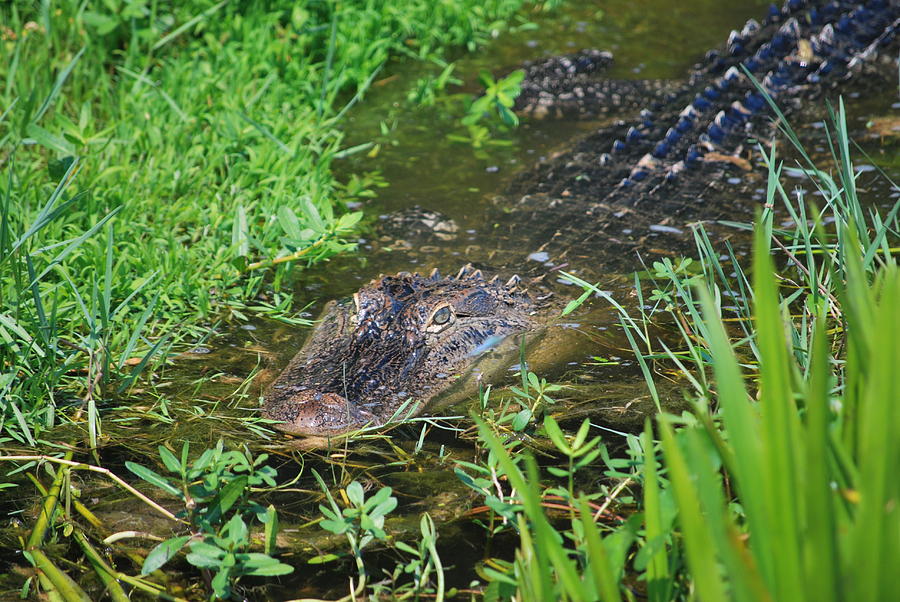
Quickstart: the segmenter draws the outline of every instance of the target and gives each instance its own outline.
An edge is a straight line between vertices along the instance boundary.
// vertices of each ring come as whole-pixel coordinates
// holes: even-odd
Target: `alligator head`
[[[283,421],[277,428],[301,435],[337,435],[363,426],[383,424],[401,407],[405,416],[418,415],[470,371],[505,337],[533,329],[535,304],[527,292],[520,290],[518,276],[503,284],[496,278],[486,281],[480,271],[465,266],[455,277],[441,277],[436,270],[428,277],[406,273],[375,279],[348,299],[330,303],[309,340],[267,391],[263,412],[267,418]]]

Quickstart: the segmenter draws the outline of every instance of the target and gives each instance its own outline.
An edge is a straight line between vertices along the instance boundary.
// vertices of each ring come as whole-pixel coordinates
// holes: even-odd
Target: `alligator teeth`
[[[509,290],[513,290],[521,283],[521,278],[515,273],[504,285],[505,288]]]
[[[488,282],[488,284],[497,284],[499,281],[499,275],[494,275]]]
[[[480,280],[484,280],[483,274],[482,273],[480,269],[476,269],[472,274],[470,274],[468,278],[471,279]]]
[[[439,271],[437,268],[433,268],[428,277],[429,279],[433,281],[437,281],[441,279],[441,276]]]

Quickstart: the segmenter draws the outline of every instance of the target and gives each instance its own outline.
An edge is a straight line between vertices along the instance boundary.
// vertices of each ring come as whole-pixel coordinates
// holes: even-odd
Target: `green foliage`
[[[452,76],[453,71],[455,67],[455,63],[450,63],[436,76],[428,76],[417,79],[415,86],[407,93],[407,99],[409,102],[419,106],[432,106],[436,104],[439,93],[444,92],[448,84],[460,85],[462,81]]]
[[[479,437],[497,457],[497,461],[521,505],[515,517],[521,544],[512,563],[497,563],[506,570],[498,570],[485,567],[484,572],[492,580],[493,594],[500,599],[518,598],[540,600],[620,600],[620,580],[625,566],[626,552],[634,538],[635,521],[631,521],[616,532],[603,537],[586,498],[580,495],[574,502],[568,529],[561,533],[551,523],[543,507],[538,468],[532,457],[524,457],[525,471],[517,464],[502,443],[485,424],[479,423]],[[565,545],[567,540],[571,542],[571,546]]]
[[[548,489],[547,493],[557,495],[571,504],[575,504],[576,496],[574,485],[576,472],[580,469],[592,466],[598,457],[604,450],[599,436],[588,440],[587,436],[590,428],[589,418],[584,420],[576,433],[572,436],[568,436],[562,431],[554,418],[548,415],[544,419],[544,429],[550,439],[557,449],[567,460],[567,468],[561,468],[552,466],[547,468],[548,472],[555,477],[566,478],[567,488],[554,488]]]
[[[781,201],[794,223],[793,229],[775,228],[770,209],[756,223],[752,281],[727,246],[724,260],[700,225],[694,232],[701,261],[661,259],[637,284],[642,316],[633,319],[617,304],[625,330],[653,396],[654,361],[677,366],[694,395],[694,411],[678,416],[661,413],[655,442],[649,421],[641,438],[627,437],[629,459],[611,457],[599,439],[591,439],[587,420],[570,434],[548,415],[543,428],[565,465],[548,465],[542,475],[518,440],[498,438],[497,420],[485,401],[478,436],[490,453],[479,462],[461,462],[456,474],[484,497],[492,513],[488,534],[495,534],[494,514],[520,534],[515,561],[494,561],[482,570],[489,583],[486,594],[497,599],[619,599],[633,595],[623,587],[624,570],[638,579],[638,588],[653,602],[698,597],[705,600],[827,600],[892,599],[900,595],[891,571],[900,559],[900,522],[895,509],[900,500],[898,440],[900,436],[900,390],[894,373],[900,336],[900,274],[894,256],[900,236],[900,202],[883,215],[863,209],[857,197],[842,106],[832,117],[837,178],[809,164],[802,169],[826,200],[821,210],[785,193],[774,151],[765,157],[769,167],[768,208]],[[640,485],[638,512],[601,535],[584,505],[605,495],[604,505],[629,502],[628,495],[616,496],[631,484]],[[575,471],[594,468],[598,459],[607,464],[606,476],[621,479],[615,490],[586,494],[576,491]],[[681,349],[650,337],[656,322],[665,315],[681,337]],[[568,523],[547,521],[549,500],[567,500]],[[587,293],[566,308],[568,313],[598,288],[565,273]],[[564,480],[566,486],[554,486],[551,477]],[[778,278],[792,286],[783,293]],[[775,256],[785,265],[776,269]]]
[[[547,394],[563,390],[562,386],[550,383],[529,370],[525,355],[525,339],[520,346],[519,361],[519,373],[521,386],[509,386],[509,391],[512,395],[503,399],[497,408],[490,403],[491,386],[479,391],[480,416],[495,429],[510,428],[516,432],[523,432],[542,418],[547,407],[555,404],[556,400]]]
[[[101,216],[87,231],[52,245],[44,238],[46,231],[59,228],[66,214],[88,198],[84,192],[69,196],[66,189],[79,168],[77,161],[70,161],[56,176],[53,191],[38,205],[31,222],[20,221],[11,179],[0,197],[0,295],[5,309],[0,313],[0,364],[4,371],[0,378],[3,430],[18,442],[34,446],[56,422],[55,388],[71,381],[70,372],[85,372],[81,414],[86,410],[91,446],[96,447],[102,428],[96,400],[131,385],[155,357],[162,355],[178,339],[168,332],[150,343],[145,340],[147,325],[159,302],[159,293],[146,299],[146,288],[157,281],[153,274],[126,287],[118,280],[123,259],[117,249],[117,237],[112,221],[118,209]],[[64,266],[71,257],[76,257],[87,249],[95,253],[100,269],[82,274]],[[15,149],[8,159],[14,165]]]
[[[321,476],[314,471],[315,476],[329,504],[318,506],[323,518],[318,524],[327,531],[346,538],[360,578],[353,594],[357,596],[366,589],[369,576],[363,557],[363,549],[376,541],[387,544],[391,538],[385,530],[386,516],[397,507],[397,499],[391,495],[391,487],[381,487],[371,496],[366,498],[362,484],[354,480],[344,488],[345,499],[350,503],[343,510],[335,500]],[[425,512],[418,521],[421,537],[415,547],[401,541],[394,542],[395,549],[409,558],[396,563],[393,570],[387,574],[387,580],[371,584],[371,596],[378,598],[405,599],[423,594],[431,595],[438,600],[444,600],[444,569],[436,546],[438,535],[434,522]],[[315,557],[308,562],[312,564],[320,564],[337,560],[342,556],[331,553]],[[431,587],[432,575],[436,581],[436,585]],[[407,576],[413,577],[411,583]]]
[[[346,211],[346,203],[372,196],[380,178],[361,174],[340,183],[333,174],[333,164],[370,146],[345,147],[340,129],[345,114],[362,98],[389,58],[405,57],[442,63],[443,50],[452,46],[477,47],[523,4],[521,0],[374,3],[363,0],[337,3],[281,1],[248,5],[223,1],[89,0],[81,3],[9,2],[0,5],[0,227],[0,398],[3,402],[0,426],[18,441],[34,446],[61,418],[87,418],[93,446],[101,437],[100,402],[129,389],[141,374],[163,362],[174,343],[204,334],[199,326],[228,307],[227,318],[242,320],[251,312],[294,322],[288,297],[279,290],[292,271],[350,249],[361,214]],[[452,75],[449,66],[424,92],[444,86]]]
[[[752,315],[753,364],[740,365],[721,319],[715,288],[709,285],[696,287],[705,318],[695,326],[705,334],[700,341],[714,368],[716,390],[703,396],[718,401],[716,414],[705,404],[698,406],[698,421],[675,433],[668,419],[659,421],[664,454],[677,504],[688,567],[699,595],[705,599],[798,599],[823,600],[890,599],[900,596],[890,568],[900,557],[900,523],[891,508],[900,500],[900,488],[893,475],[900,462],[895,443],[900,434],[899,391],[892,367],[900,353],[900,276],[886,236],[897,237],[896,204],[886,221],[876,215],[868,227],[860,228],[856,219],[864,215],[857,199],[853,175],[842,179],[843,187],[836,186],[830,176],[812,167],[805,171],[825,194],[838,225],[832,234],[824,231],[822,214],[810,208],[815,227],[809,228],[802,203],[789,207],[798,223],[793,233],[776,232],[770,215],[764,215],[755,233],[752,295],[737,311]],[[798,272],[803,286],[782,297],[769,245],[785,235],[792,239],[788,258]],[[835,118],[836,145],[841,174],[852,174],[842,109]],[[785,200],[773,154],[770,158],[770,203],[776,194]],[[744,371],[756,376],[749,387]],[[735,489],[738,506],[728,496]]]
[[[518,125],[519,121],[512,109],[516,99],[521,92],[521,84],[525,75],[524,69],[514,71],[504,78],[496,79],[487,71],[482,70],[479,75],[479,80],[485,88],[484,94],[469,105],[466,117],[461,120],[464,125],[475,125],[491,113],[496,112],[502,123],[514,127]]]
[[[436,546],[438,535],[434,522],[428,513],[423,513],[419,524],[421,537],[415,547],[400,541],[395,542],[396,549],[406,554],[410,560],[398,562],[390,576],[390,585],[373,584],[373,597],[388,596],[398,599],[425,594],[433,594],[436,600],[444,600],[444,569]],[[437,585],[433,588],[429,587],[433,572]],[[412,577],[412,583],[406,583],[403,578],[408,575]]]
[[[391,487],[382,487],[366,501],[362,486],[359,482],[353,481],[346,487],[346,492],[350,505],[342,511],[327,491],[330,507],[320,505],[319,509],[326,518],[319,524],[322,528],[335,534],[347,536],[354,554],[358,553],[374,540],[385,540],[387,536],[383,529],[385,516],[397,507],[397,500],[391,494]]]
[[[318,473],[314,471],[315,476],[328,501],[328,506],[319,505],[319,510],[325,518],[319,523],[322,528],[337,535],[343,535],[347,540],[359,577],[354,595],[359,595],[366,587],[368,576],[362,553],[364,548],[374,541],[386,541],[389,535],[383,530],[386,516],[397,507],[397,499],[391,495],[391,487],[380,487],[374,495],[366,499],[362,485],[357,481],[353,481],[345,488],[346,498],[350,505],[342,510],[333,497],[324,481]],[[336,560],[341,557],[334,554],[319,555],[309,561],[313,564],[319,564]]]
[[[497,130],[505,131],[509,128],[518,126],[518,118],[512,109],[516,99],[521,92],[521,83],[525,74],[523,70],[514,71],[504,78],[496,79],[487,71],[483,70],[479,73],[479,80],[485,88],[484,94],[476,99],[465,98],[466,113],[459,122],[466,128],[466,134],[448,134],[447,138],[452,141],[468,144],[481,154],[486,146],[509,146],[511,142],[497,136]],[[499,119],[499,127],[494,124]],[[492,116],[496,116],[494,120],[490,120]]]
[[[185,548],[190,549],[185,558],[190,564],[203,570],[210,586],[211,599],[229,599],[235,596],[234,585],[242,576],[275,576],[291,573],[294,568],[272,557],[277,529],[277,515],[273,506],[263,507],[250,499],[251,488],[262,486],[275,487],[276,470],[264,464],[269,456],[262,454],[254,458],[246,451],[226,451],[221,439],[215,448],[206,449],[194,462],[188,462],[189,446],[185,441],[179,457],[161,445],[159,451],[162,463],[175,477],[163,476],[144,466],[130,462],[126,463],[127,468],[137,476],[166,493],[179,499],[185,506],[178,516],[184,518],[190,527],[192,533],[173,537],[157,545],[146,557],[142,569],[142,574],[147,575],[159,569]],[[254,519],[265,526],[265,552],[251,552],[250,526]]]

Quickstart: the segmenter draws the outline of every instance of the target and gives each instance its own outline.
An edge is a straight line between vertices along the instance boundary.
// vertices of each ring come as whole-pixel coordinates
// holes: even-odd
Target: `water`
[[[444,107],[412,107],[405,99],[416,78],[435,71],[427,65],[402,63],[389,66],[364,104],[350,114],[346,124],[347,146],[375,140],[379,145],[377,153],[355,155],[335,165],[344,176],[377,170],[389,185],[362,206],[368,216],[386,215],[417,205],[444,213],[459,226],[455,238],[420,246],[366,232],[358,254],[349,254],[298,274],[293,283],[295,306],[316,314],[326,301],[346,296],[380,274],[405,270],[427,272],[433,267],[452,272],[468,260],[506,267],[511,251],[498,255],[502,229],[485,220],[493,197],[502,194],[514,177],[541,158],[570,147],[573,139],[599,127],[597,121],[527,121],[503,137],[507,144],[476,149],[447,138],[461,132],[457,115],[448,115]],[[158,444],[186,439],[199,450],[222,437],[270,452],[283,480],[299,473],[298,450],[277,434],[248,428],[247,420],[258,416],[259,391],[300,347],[308,330],[267,320],[242,321],[225,317],[216,338],[175,359],[172,366],[144,385],[121,409],[108,412],[104,427],[110,442],[103,452],[104,467],[125,476],[125,458],[151,464]],[[686,2],[617,0],[593,3],[571,2],[552,13],[529,15],[539,26],[504,35],[477,54],[459,55],[455,74],[465,81],[456,92],[475,93],[479,68],[501,76],[527,60],[593,46],[614,51],[617,60],[612,75],[621,78],[680,78],[707,49],[721,45],[731,28],[739,28],[748,17],[760,17],[767,3],[710,0]],[[463,544],[474,561],[483,556],[483,533],[459,515],[472,499],[452,473],[453,460],[471,458],[472,440],[452,430],[432,429],[417,451],[418,429],[392,431],[390,444],[378,438],[354,442],[346,453],[320,450],[304,454],[304,462],[337,477],[344,474],[393,486],[402,504],[388,528],[399,535],[415,533],[419,513],[427,510],[440,525],[444,553]],[[545,375],[571,385],[567,419],[618,419],[617,428],[636,429],[653,406],[616,315],[605,301],[595,299],[566,326],[568,356],[551,358]],[[268,499],[278,507],[291,562],[299,565],[315,553],[340,547],[340,542],[308,522],[318,516],[315,487],[306,471],[297,490],[279,493]],[[104,520],[130,529],[165,530],[141,506],[122,496],[110,496],[111,488],[102,479],[83,482],[84,497],[99,499],[91,508]],[[341,595],[349,565],[331,565],[315,575],[298,571],[282,590],[266,593],[277,600],[282,594]],[[566,258],[566,268],[592,279],[630,309],[637,305],[630,273],[593,272],[591,257]],[[516,250],[523,263],[545,270],[560,266],[548,252],[537,246]],[[870,140],[863,145],[874,157],[861,163],[898,168],[897,151]],[[887,114],[895,97],[857,99],[849,107],[859,115]],[[461,563],[448,576],[451,585],[464,586],[474,577],[470,564]],[[659,379],[661,394],[680,400],[680,383]],[[649,260],[672,252],[649,237],[645,251]],[[580,290],[561,284],[555,275],[550,282],[559,296],[576,297]],[[661,222],[654,233],[669,235],[683,226]],[[733,238],[736,232],[714,226],[713,231]],[[864,167],[860,177],[864,183],[873,175]],[[861,117],[851,124],[858,131]]]

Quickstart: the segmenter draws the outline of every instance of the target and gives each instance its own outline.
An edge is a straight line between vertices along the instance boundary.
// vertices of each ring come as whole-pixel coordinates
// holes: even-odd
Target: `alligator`
[[[633,115],[630,119],[615,119],[559,156],[542,162],[512,185],[508,195],[514,215],[504,221],[526,228],[533,240],[555,241],[563,255],[577,234],[587,255],[600,243],[627,264],[627,256],[643,242],[626,227],[643,215],[698,215],[712,204],[703,200],[725,180],[749,178],[753,173],[749,142],[770,139],[774,130],[770,103],[773,98],[788,117],[799,115],[811,99],[852,86],[883,85],[886,70],[896,75],[895,52],[900,15],[897,1],[873,0],[866,3],[787,1],[783,7],[772,6],[762,24],[751,19],[741,30],[732,32],[723,48],[710,51],[681,84],[648,80],[614,80],[602,78],[613,61],[609,52],[589,50],[528,64],[516,110],[534,118]],[[514,335],[536,331],[546,320],[546,304],[515,276],[504,283],[468,266],[452,277],[401,273],[372,280],[350,299],[331,302],[308,341],[266,392],[263,413],[286,432],[302,435],[337,435],[369,425],[380,425],[399,415],[409,417],[451,402],[471,387],[473,370],[487,378],[501,369],[484,365],[487,357],[506,368],[500,348]],[[522,248],[520,235],[514,247]]]

